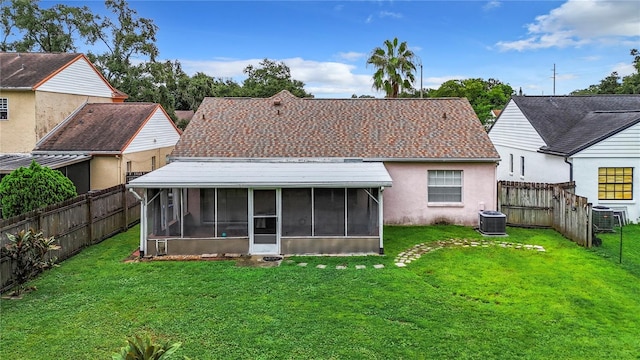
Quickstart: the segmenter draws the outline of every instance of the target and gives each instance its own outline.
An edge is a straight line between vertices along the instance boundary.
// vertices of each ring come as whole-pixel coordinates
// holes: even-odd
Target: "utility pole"
[[[421,60],[420,63],[420,98],[423,98],[423,65]]]
[[[556,65],[554,62],[553,69],[553,94],[555,97],[556,93]]]

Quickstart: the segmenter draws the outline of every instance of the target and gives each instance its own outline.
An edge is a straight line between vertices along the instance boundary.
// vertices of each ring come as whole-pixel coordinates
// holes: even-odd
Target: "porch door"
[[[251,253],[256,254],[279,254],[279,235],[278,212],[278,192],[275,190],[253,190],[253,235],[251,247]]]

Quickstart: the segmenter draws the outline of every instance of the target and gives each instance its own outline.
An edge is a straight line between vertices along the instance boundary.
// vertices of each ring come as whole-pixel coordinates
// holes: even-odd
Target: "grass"
[[[509,237],[503,240],[545,246],[546,252],[496,248],[448,248],[430,253],[400,269],[392,263],[397,254],[418,243],[455,238],[482,239],[473,229],[454,226],[412,227],[385,227],[385,257],[293,257],[276,268],[243,268],[230,261],[123,263],[124,259],[138,246],[138,227],[86,250],[35,280],[38,291],[27,294],[23,300],[0,300],[0,359],[105,359],[125,344],[126,337],[145,333],[162,340],[184,343],[178,353],[196,359],[434,359],[441,358],[474,359],[494,358],[523,359],[636,359],[640,351],[640,285],[638,269],[640,265],[640,225],[625,226],[623,264],[617,262],[616,234],[607,235],[601,248],[586,251],[551,230],[508,229]],[[335,270],[340,263],[348,266],[347,270]],[[385,269],[374,269],[373,264],[385,264]],[[319,264],[330,265],[325,269],[314,268]],[[355,270],[360,263],[368,268]],[[297,264],[307,262],[306,268]]]

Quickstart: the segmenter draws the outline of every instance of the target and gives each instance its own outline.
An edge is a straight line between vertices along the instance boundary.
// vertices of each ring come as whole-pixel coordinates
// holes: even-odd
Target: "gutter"
[[[259,162],[294,163],[327,162],[354,163],[357,162],[443,162],[478,163],[489,162],[498,163],[502,159],[498,158],[347,158],[332,157],[322,158],[285,158],[281,157],[275,158],[257,158],[235,157],[169,157],[169,162],[177,161],[188,162]]]
[[[568,161],[569,157],[567,156],[564,157],[564,162],[568,164],[569,166],[569,171],[570,177],[569,181],[572,182],[573,180],[573,163]]]

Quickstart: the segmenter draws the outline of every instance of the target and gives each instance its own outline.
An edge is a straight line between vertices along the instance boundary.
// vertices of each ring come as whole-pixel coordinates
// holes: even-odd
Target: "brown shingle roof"
[[[97,104],[87,104],[44,138],[35,150],[40,151],[82,151],[98,153],[103,152],[115,152],[122,151],[130,141],[153,114],[160,105],[152,103],[101,103]]]
[[[495,159],[499,156],[468,101],[462,98],[414,99],[300,99],[284,91],[270,98],[205,98],[172,153],[172,157],[223,157],[256,158],[282,157],[305,158],[322,158],[327,157],[377,159],[462,159],[474,160]]]
[[[22,53],[0,52],[0,88],[32,88],[77,58],[82,56],[82,54],[74,53]]]

